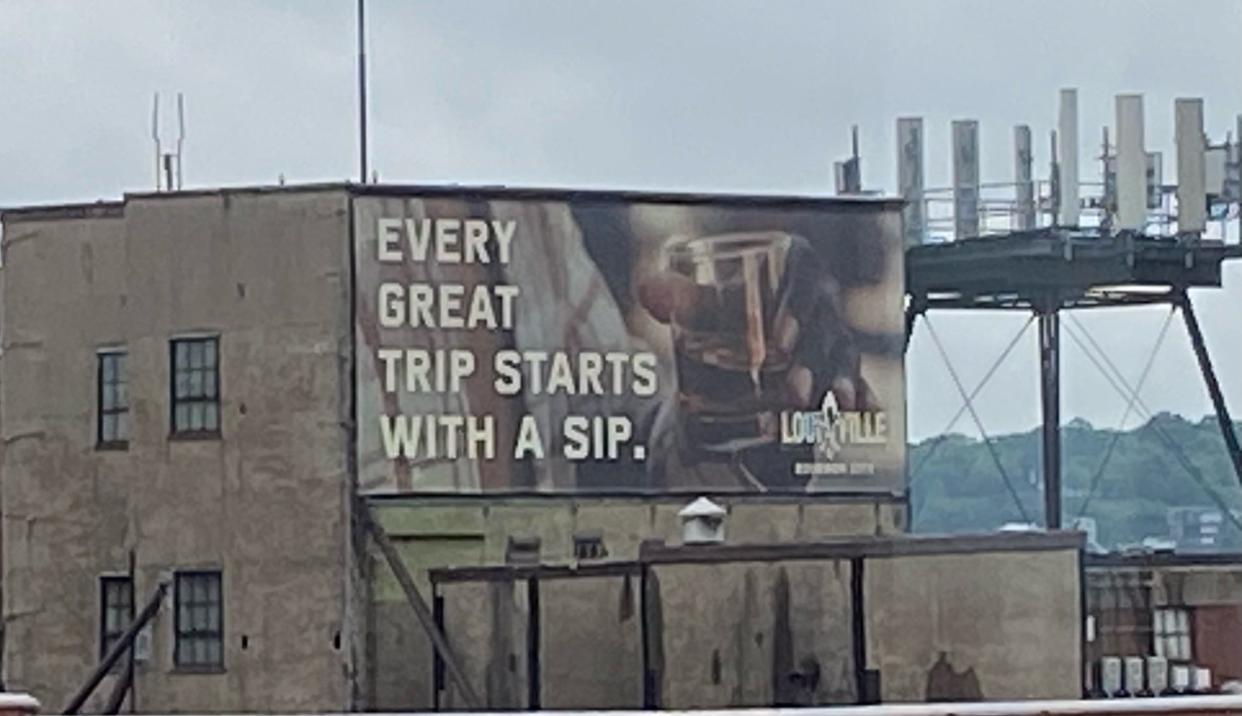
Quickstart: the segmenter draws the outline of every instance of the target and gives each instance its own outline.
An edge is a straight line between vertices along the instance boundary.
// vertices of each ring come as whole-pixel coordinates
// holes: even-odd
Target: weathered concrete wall
[[[593,566],[448,570],[437,574],[449,640],[464,652],[468,671],[488,689],[484,708],[508,707],[516,693],[498,687],[495,673],[483,673],[483,664],[508,664],[506,689],[537,675],[544,707],[591,709],[642,707],[645,667],[650,671],[654,702],[666,710],[854,704],[867,697],[893,702],[1076,698],[1082,686],[1078,541],[1070,534],[1045,535],[837,540],[823,542],[646,548],[640,560]],[[538,580],[540,669],[527,673],[514,625],[495,616],[502,605],[510,618],[523,619],[529,581]],[[878,672],[879,692],[869,685]],[[638,612],[636,635],[632,609]]]
[[[601,535],[610,560],[637,559],[641,542],[652,539],[679,544],[681,527],[676,515],[689,499],[684,497],[640,498],[541,496],[377,501],[372,504],[381,523],[393,539],[420,588],[431,590],[425,571],[436,567],[503,565],[509,536],[541,538],[541,560],[555,564],[573,563],[574,534],[593,533]],[[373,554],[370,625],[368,703],[382,710],[423,709],[432,706],[431,650],[387,565]],[[904,507],[898,503],[836,502],[813,498],[716,498],[731,509],[726,539],[735,544],[821,539],[840,536],[900,534],[904,529]],[[558,692],[546,698],[564,700],[563,707],[577,706],[575,692]],[[605,611],[619,610],[619,595],[608,595]],[[619,704],[631,694],[624,690],[608,695]],[[615,648],[628,648],[618,635]]]
[[[540,656],[541,706],[545,709],[633,709],[642,707],[642,647],[639,579],[628,575],[544,581],[540,583]],[[562,688],[563,684],[575,684],[578,689]]]
[[[1078,698],[1082,684],[1081,629],[1078,553],[1072,550],[907,556],[867,560],[865,568],[865,603],[868,668],[880,670],[883,701],[921,701],[934,700],[971,697],[975,686],[983,699]]]
[[[528,702],[526,645],[529,607],[525,582],[494,582],[486,584],[448,585],[443,592],[445,622],[461,626],[454,630],[451,644],[467,679],[488,708],[498,710],[524,710]],[[465,704],[460,693],[449,682],[441,707],[447,709],[462,708]]]
[[[677,709],[845,704],[856,702],[850,594],[851,565],[847,559],[799,562],[747,562],[659,565],[652,568],[659,605],[648,636],[661,652],[655,661],[659,666],[659,702],[662,708]]]
[[[348,204],[343,190],[132,197],[115,218],[12,218],[6,225],[6,279],[2,306],[8,340],[0,376],[3,440],[5,678],[9,686],[29,691],[55,709],[88,675],[97,657],[100,573],[125,571],[129,549],[137,551],[139,601],[175,569],[221,568],[224,594],[224,670],[213,674],[176,673],[172,665],[172,597],[155,621],[152,660],[137,672],[137,708],[151,712],[335,710],[348,707],[348,628],[345,612],[348,484],[347,383],[349,352]],[[202,331],[220,334],[221,440],[169,440],[170,339],[181,333]],[[95,451],[95,349],[109,345],[126,346],[131,435],[126,451]]]

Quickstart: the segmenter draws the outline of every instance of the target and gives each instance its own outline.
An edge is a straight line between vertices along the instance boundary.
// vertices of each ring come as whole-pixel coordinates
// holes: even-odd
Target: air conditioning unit
[[[143,663],[147,663],[152,659],[153,637],[152,625],[148,624],[141,629],[136,636],[133,645],[135,662]]]

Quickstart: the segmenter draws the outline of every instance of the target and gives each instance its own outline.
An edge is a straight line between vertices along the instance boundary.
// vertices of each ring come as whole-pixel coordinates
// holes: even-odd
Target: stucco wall
[[[100,573],[126,571],[129,549],[136,549],[139,603],[174,569],[222,568],[224,597],[224,671],[212,674],[173,673],[171,595],[154,624],[153,656],[136,675],[139,710],[178,711],[340,709],[348,706],[345,607],[347,439],[345,376],[349,358],[348,207],[344,191],[132,197],[113,218],[6,217],[3,317],[7,335],[0,385],[3,439],[5,677],[8,687],[31,692],[52,710],[60,707],[87,676],[97,658]],[[221,440],[169,440],[170,338],[187,331],[220,334]],[[108,344],[126,346],[131,432],[128,451],[95,450],[95,351]]]
[[[937,699],[968,694],[953,694],[976,682],[982,699],[1079,698],[1082,684],[1081,624],[1078,553],[1072,550],[910,556],[868,560],[865,567],[865,600],[868,667],[880,671],[883,701],[926,701],[930,690]]]
[[[657,585],[659,613],[649,624],[650,638],[660,651],[659,702],[662,708],[675,709],[848,704],[856,701],[850,595],[851,566],[848,560],[818,560],[802,562],[743,562],[657,565],[651,571]],[[816,673],[813,684],[797,678],[799,673]]]

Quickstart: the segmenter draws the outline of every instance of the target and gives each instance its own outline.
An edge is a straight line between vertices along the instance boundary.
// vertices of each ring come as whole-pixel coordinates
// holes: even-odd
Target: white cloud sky
[[[865,183],[869,188],[894,189],[894,119],[919,114],[927,120],[929,185],[947,184],[950,120],[979,119],[985,181],[1009,178],[1011,125],[1028,122],[1035,132],[1037,171],[1047,173],[1047,134],[1055,122],[1057,89],[1076,85],[1080,93],[1083,174],[1094,179],[1099,128],[1112,122],[1112,96],[1141,91],[1146,97],[1148,147],[1172,152],[1172,99],[1185,95],[1205,97],[1208,132],[1221,140],[1242,110],[1242,4],[1233,0],[828,0],[804,1],[646,0],[369,0],[373,164],[383,180],[714,191],[828,193],[832,186],[832,161],[848,153],[850,124],[861,125]],[[193,187],[344,179],[357,175],[353,0],[99,0],[2,0],[0,4],[0,206],[90,200],[153,187],[154,159],[149,134],[152,91],[167,93],[165,119],[171,119],[171,94],[184,91],[189,118],[184,177]],[[1234,412],[1242,414],[1241,266],[1228,269],[1225,289],[1197,296],[1210,347]],[[991,434],[1031,428],[1039,416],[1033,332],[980,396],[980,411]],[[1180,319],[1170,331],[1142,397],[1153,408],[1199,417],[1211,410]],[[941,315],[933,318],[964,380],[973,385],[1025,319],[1016,315]],[[913,340],[908,367],[912,437],[940,432],[960,401],[926,333]],[[1163,320],[1162,308],[1080,314],[1130,381],[1136,380]],[[1066,335],[1064,414],[1115,426],[1125,406]]]

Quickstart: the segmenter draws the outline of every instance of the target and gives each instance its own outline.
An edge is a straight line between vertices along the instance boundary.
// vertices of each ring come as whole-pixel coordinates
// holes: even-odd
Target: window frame
[[[173,671],[187,673],[219,673],[225,671],[225,659],[224,655],[225,639],[224,590],[222,569],[195,569],[193,570],[179,570],[174,573],[173,618],[173,634],[172,657]],[[217,619],[214,630],[195,630],[189,627],[183,632],[181,620],[182,606],[183,580],[189,580],[214,576],[216,588],[216,611]],[[218,644],[218,660],[214,663],[182,662],[182,638],[191,639],[214,639]]]
[[[223,416],[221,396],[220,336],[217,332],[208,334],[186,334],[174,336],[169,342],[169,438],[176,440],[212,440],[221,438]],[[177,351],[181,344],[210,343],[212,364],[209,369],[214,373],[214,395],[209,397],[204,395],[187,396],[179,398],[177,394],[178,369],[177,360]],[[178,428],[177,411],[180,405],[193,406],[214,406],[215,416],[215,427],[211,429],[205,428]],[[202,370],[209,370],[206,365],[198,368],[187,367],[187,371]]]
[[[114,644],[123,634],[135,617],[135,611],[133,582],[128,574],[113,574],[101,574],[98,581],[99,587],[98,658],[102,660]],[[109,584],[123,584],[127,586],[129,598],[125,609],[123,626],[113,632],[108,629],[108,620],[109,610],[115,606],[109,600],[110,593]]]
[[[95,354],[96,358],[95,373],[95,445],[97,450],[128,450],[130,406],[128,392],[128,382],[125,375],[128,355],[128,351],[121,347],[99,348]],[[120,385],[125,387],[126,396],[123,408],[106,408],[104,399],[105,389],[107,385]],[[118,420],[124,420],[126,425],[125,438],[107,438],[104,433],[105,416],[116,416]],[[107,360],[118,359],[117,379],[110,383],[105,383],[105,364]]]

